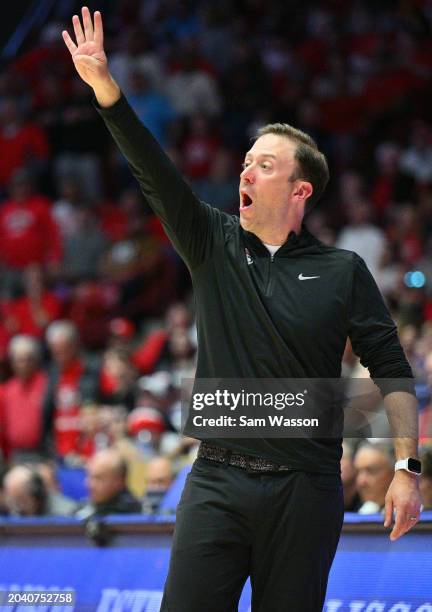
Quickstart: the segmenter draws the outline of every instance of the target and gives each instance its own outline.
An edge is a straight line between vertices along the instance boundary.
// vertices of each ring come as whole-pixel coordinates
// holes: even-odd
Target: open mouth
[[[241,203],[240,210],[244,210],[250,207],[253,203],[252,198],[247,194],[243,192],[241,194]]]

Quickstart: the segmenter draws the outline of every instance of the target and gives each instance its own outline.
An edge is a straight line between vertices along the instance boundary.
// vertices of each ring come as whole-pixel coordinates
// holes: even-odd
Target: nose
[[[241,178],[245,184],[246,183],[253,184],[255,180],[254,176],[254,172],[250,164],[245,168],[244,169],[241,174]]]
[[[368,480],[367,476],[363,473],[359,472],[357,475],[356,481],[357,487],[360,490],[364,490],[368,485]]]

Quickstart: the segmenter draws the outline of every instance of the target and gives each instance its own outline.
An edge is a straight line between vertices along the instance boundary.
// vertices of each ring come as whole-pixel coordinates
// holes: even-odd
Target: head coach
[[[397,539],[417,522],[420,511],[417,477],[416,400],[413,391],[411,370],[399,343],[395,327],[373,279],[360,256],[322,244],[310,234],[302,222],[306,209],[318,200],[328,182],[327,162],[310,136],[284,123],[265,126],[246,155],[240,179],[240,216],[229,215],[198,200],[147,129],[140,123],[110,74],[104,50],[101,13],[82,8],[82,19],[73,16],[74,41],[66,31],[62,34],[79,75],[94,91],[97,109],[124,155],[146,198],[191,272],[196,301],[199,350],[197,378],[338,378],[347,337],[374,380],[393,380],[393,385],[380,387],[395,436],[396,470],[386,498],[385,525],[390,526],[395,510],[397,514],[390,538]],[[328,576],[343,522],[343,497],[340,476],[341,440],[262,438],[219,438],[201,441],[199,454],[186,483],[178,509],[170,566],[161,609],[165,612],[235,612],[246,577],[251,577],[253,612],[319,612],[324,602]],[[400,436],[401,423],[410,423],[411,437]]]

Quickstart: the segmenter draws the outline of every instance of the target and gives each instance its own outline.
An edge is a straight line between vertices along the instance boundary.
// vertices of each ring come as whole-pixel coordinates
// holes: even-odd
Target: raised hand
[[[109,72],[107,58],[104,51],[103,42],[103,32],[102,17],[99,11],[95,11],[93,23],[88,7],[82,7],[82,14],[83,28],[78,16],[74,15],[72,20],[75,36],[76,44],[72,39],[67,31],[62,32],[63,39],[71,54],[73,62],[80,77],[93,88],[96,98],[102,107],[112,106],[121,96],[120,89]]]

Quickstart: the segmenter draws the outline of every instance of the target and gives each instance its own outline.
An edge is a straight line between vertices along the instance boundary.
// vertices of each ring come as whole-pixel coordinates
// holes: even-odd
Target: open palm
[[[82,7],[82,17],[83,27],[78,16],[74,15],[72,20],[76,43],[72,39],[67,31],[62,31],[63,39],[71,54],[73,62],[80,77],[89,85],[93,87],[108,75],[108,65],[103,46],[103,29],[101,13],[97,11],[94,14],[94,24],[92,20],[88,7]]]

